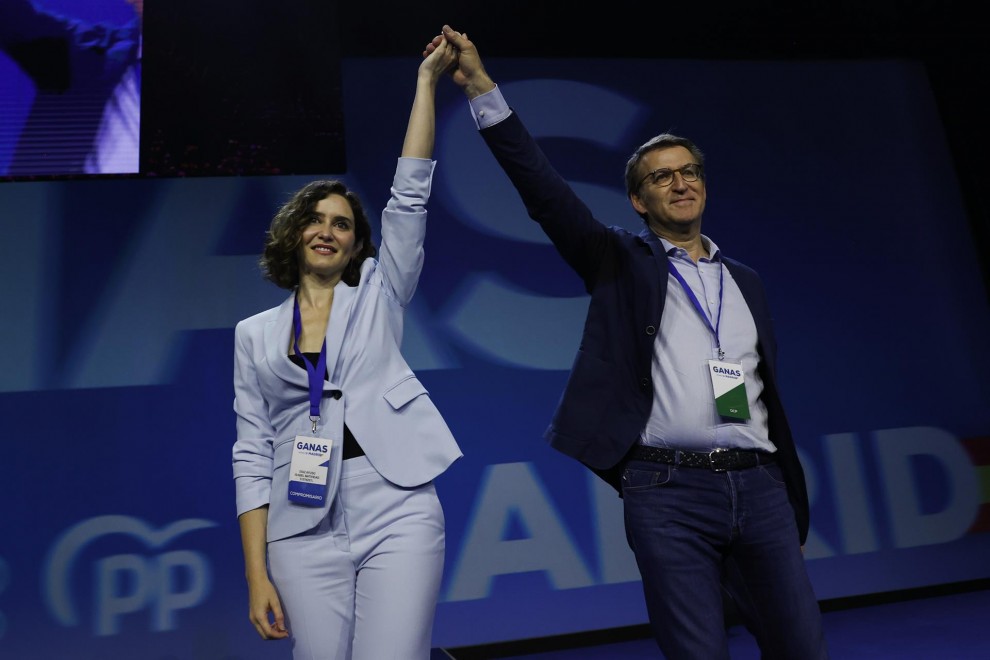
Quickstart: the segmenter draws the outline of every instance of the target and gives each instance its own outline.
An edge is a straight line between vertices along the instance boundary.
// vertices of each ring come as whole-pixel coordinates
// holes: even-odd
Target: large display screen
[[[145,177],[302,174],[345,169],[338,41],[329,35],[336,24],[336,3],[320,1],[224,3],[183,0],[4,0],[0,5],[0,178],[11,180],[108,176]]]
[[[765,280],[779,341],[779,383],[808,479],[812,510],[805,560],[820,600],[990,578],[990,407],[986,406],[990,317],[979,263],[941,123],[924,68],[912,61],[730,61],[493,59],[485,65],[557,167],[604,222],[638,231],[642,225],[624,195],[623,166],[634,147],[664,130],[689,136],[706,152],[708,203],[703,230],[725,253],[755,268]],[[315,176],[217,176],[0,183],[0,310],[0,502],[0,657],[36,660],[55,658],[290,658],[289,643],[262,642],[250,625],[232,478],[233,328],[239,320],[280,303],[287,293],[262,280],[256,264],[271,217],[287,196]],[[404,350],[465,453],[436,483],[446,518],[446,564],[433,641],[436,647],[466,646],[646,623],[641,586],[622,528],[621,500],[604,482],[542,440],[578,346],[587,298],[582,285],[530,219],[475,129],[463,93],[441,80],[433,182],[422,279],[405,317]],[[373,219],[387,200],[415,86],[416,58],[344,59],[342,80],[348,169],[318,175],[343,179],[358,191]]]

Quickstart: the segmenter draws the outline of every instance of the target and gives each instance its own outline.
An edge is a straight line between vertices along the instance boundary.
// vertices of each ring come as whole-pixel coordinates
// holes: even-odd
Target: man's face
[[[700,225],[706,201],[706,190],[704,178],[699,176],[695,181],[686,181],[682,168],[697,163],[688,149],[680,146],[672,146],[651,151],[644,155],[639,165],[640,186],[629,198],[638,213],[646,213],[650,227],[662,232],[666,230],[681,233],[694,225]],[[664,185],[663,177],[650,176],[659,170],[666,170],[673,173],[672,179]]]

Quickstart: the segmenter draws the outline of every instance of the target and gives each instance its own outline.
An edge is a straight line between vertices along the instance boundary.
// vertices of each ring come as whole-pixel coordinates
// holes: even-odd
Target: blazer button
[[[654,325],[650,325],[646,327],[646,334],[650,336],[652,336],[656,333],[656,329]]]
[[[649,388],[650,384],[650,380],[647,378],[642,378],[640,382],[641,388],[645,390]]]

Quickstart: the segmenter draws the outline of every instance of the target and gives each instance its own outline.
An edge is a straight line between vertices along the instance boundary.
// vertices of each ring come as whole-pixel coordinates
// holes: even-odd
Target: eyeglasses
[[[640,181],[639,186],[641,186],[649,179],[654,186],[665,187],[671,185],[674,179],[675,173],[679,173],[685,182],[695,182],[703,176],[703,166],[694,162],[677,169],[660,168],[650,172]]]

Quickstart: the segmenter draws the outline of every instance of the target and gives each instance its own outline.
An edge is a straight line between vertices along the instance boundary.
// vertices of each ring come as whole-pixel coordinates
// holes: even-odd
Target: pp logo
[[[74,565],[85,547],[99,540],[106,544],[108,537],[119,536],[135,539],[152,552],[112,554],[93,561],[91,568],[94,611],[94,633],[103,636],[117,634],[120,630],[120,618],[125,615],[149,609],[151,631],[163,631],[175,629],[175,611],[199,605],[209,593],[211,580],[210,564],[201,552],[177,549],[160,552],[166,545],[190,532],[216,526],[214,522],[202,519],[179,520],[159,530],[154,530],[143,521],[133,517],[110,515],[88,519],[67,530],[52,548],[43,573],[43,594],[54,617],[64,626],[77,626],[79,621],[72,596]]]

